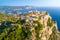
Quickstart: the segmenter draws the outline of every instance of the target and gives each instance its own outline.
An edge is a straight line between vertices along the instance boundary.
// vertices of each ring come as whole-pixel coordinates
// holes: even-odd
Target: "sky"
[[[40,6],[45,7],[43,6],[48,7],[60,7],[60,0],[0,0],[0,6],[28,6],[26,5],[31,6]]]

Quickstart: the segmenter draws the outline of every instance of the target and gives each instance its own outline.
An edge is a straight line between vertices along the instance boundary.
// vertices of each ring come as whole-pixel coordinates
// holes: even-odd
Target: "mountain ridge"
[[[56,21],[53,20],[51,16],[50,16],[48,12],[44,11],[40,11],[34,10],[35,11],[30,11],[24,14],[20,14],[19,17],[17,14],[13,15],[15,14],[11,15],[7,14],[9,15],[3,14],[0,15],[0,16],[4,16],[0,18],[3,18],[1,19],[0,20],[2,20],[1,23],[0,28],[1,32],[0,30],[0,38],[1,36],[0,40],[60,40],[60,31],[59,33]],[[4,18],[5,18],[5,19],[4,20]],[[8,21],[8,19],[9,19],[9,20]]]

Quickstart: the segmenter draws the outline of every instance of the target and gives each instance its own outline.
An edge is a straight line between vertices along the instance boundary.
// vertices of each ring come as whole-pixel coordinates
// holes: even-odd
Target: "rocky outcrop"
[[[28,21],[31,25],[31,26],[35,25],[34,26],[38,26],[39,29],[39,25],[37,23],[35,24],[34,21],[37,21],[42,24],[42,28],[40,30],[36,29],[34,28],[36,27],[31,27],[31,31],[32,35],[30,39],[33,40],[60,40],[59,36],[60,38],[60,36],[57,26],[56,22],[57,23],[58,22],[53,21],[52,17],[49,15],[50,14],[45,11],[40,12],[38,11],[31,11],[29,12],[23,15],[25,16],[20,19],[25,19],[27,23]]]
[[[9,17],[10,19],[14,19],[13,21],[10,21],[7,19],[7,20],[4,20],[4,22],[1,23],[0,28],[1,31],[0,31],[0,40],[60,40],[60,32],[58,31],[57,22],[52,19],[52,17],[49,15],[49,13],[45,11],[42,11],[40,12],[40,11],[34,10],[34,11],[30,11],[24,14],[21,14],[19,16],[17,15],[17,16],[13,15],[12,18],[10,18],[11,16]],[[14,19],[16,17],[16,19]],[[7,16],[8,17],[8,16]],[[15,20],[15,21],[14,21]]]

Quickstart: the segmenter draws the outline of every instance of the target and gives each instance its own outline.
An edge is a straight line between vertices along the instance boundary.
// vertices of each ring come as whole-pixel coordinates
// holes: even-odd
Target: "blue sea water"
[[[57,23],[58,29],[60,32],[60,8],[54,7],[35,7],[31,9],[19,10],[19,12],[24,12],[22,13],[27,12],[33,10],[43,11],[47,11],[49,13],[53,20],[55,20]]]

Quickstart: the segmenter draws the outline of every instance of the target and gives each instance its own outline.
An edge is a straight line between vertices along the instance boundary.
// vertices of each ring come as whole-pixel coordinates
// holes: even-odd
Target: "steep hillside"
[[[19,16],[13,16],[15,15],[11,16],[13,15],[5,15],[6,16],[7,18],[5,19],[4,19],[5,17],[3,18],[2,17],[3,15],[0,15],[1,16],[0,19],[1,20],[1,17],[2,18],[2,20],[5,20],[3,21],[1,21],[1,22],[0,25],[1,23],[0,28],[0,40],[60,40],[60,32],[58,30],[57,26],[57,22],[53,20],[51,16],[50,16],[48,12],[44,11],[40,12],[35,10],[36,11],[30,11],[26,13]],[[11,20],[8,20],[8,17],[7,16],[9,16],[9,19],[11,19],[11,18],[13,19]],[[12,20],[13,20],[16,20],[14,22]]]

